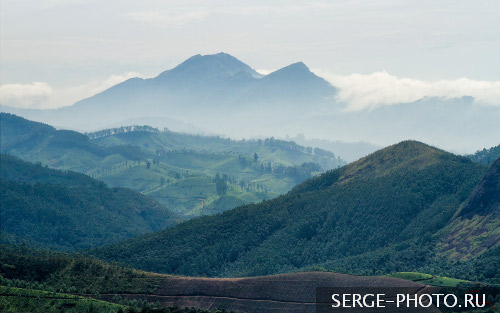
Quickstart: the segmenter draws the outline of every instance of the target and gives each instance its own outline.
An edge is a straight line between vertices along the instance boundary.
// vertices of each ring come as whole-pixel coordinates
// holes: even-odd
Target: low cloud
[[[43,104],[53,93],[53,89],[47,83],[39,82],[34,82],[30,84],[6,84],[0,86],[0,104],[20,108],[41,108]]]
[[[31,84],[7,84],[0,86],[0,104],[10,107],[28,109],[55,109],[72,105],[76,102],[85,98],[92,96],[105,90],[128,79],[136,77],[144,77],[141,73],[129,72],[122,74],[115,74],[110,76],[103,80],[93,80],[80,85],[62,88],[51,87],[49,84],[42,82],[35,82]]]
[[[412,102],[425,97],[439,97],[448,99],[466,96],[472,96],[477,104],[484,105],[500,106],[500,81],[479,81],[466,78],[461,78],[454,80],[444,80],[431,82],[408,78],[401,78],[390,74],[384,71],[365,75],[363,74],[354,74],[345,76],[333,75],[327,72],[320,70],[314,70],[316,74],[328,80],[331,84],[340,89],[336,99],[347,104],[346,110],[351,111],[372,110],[384,106]]]

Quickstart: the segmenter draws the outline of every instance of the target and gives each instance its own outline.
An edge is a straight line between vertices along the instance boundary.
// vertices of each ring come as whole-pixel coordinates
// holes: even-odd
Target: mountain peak
[[[266,76],[272,77],[276,76],[282,76],[287,75],[285,76],[295,75],[312,74],[314,75],[309,69],[303,62],[297,62],[289,65],[273,72]]]
[[[297,69],[310,71],[308,67],[301,61],[298,61],[300,62],[293,63],[286,68],[292,68]]]
[[[454,160],[460,162],[470,162],[462,157],[460,157],[418,141],[412,140],[406,140],[377,151],[357,161],[346,166],[343,174],[339,181],[347,182],[357,177],[374,177],[383,176],[395,171],[413,169],[422,170],[437,163],[441,162],[445,159]]]
[[[178,78],[183,77],[229,77],[240,72],[244,72],[249,74],[254,77],[259,77],[259,74],[246,64],[229,54],[222,52],[216,54],[206,55],[197,54],[189,58],[174,68],[161,73],[157,78],[164,79],[174,77]]]

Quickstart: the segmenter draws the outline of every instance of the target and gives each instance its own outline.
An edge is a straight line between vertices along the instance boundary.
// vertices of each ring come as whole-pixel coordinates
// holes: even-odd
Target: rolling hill
[[[286,195],[259,204],[243,206],[214,216],[198,218],[169,229],[129,240],[94,251],[95,255],[106,260],[119,260],[141,269],[173,274],[216,276],[253,276],[288,272],[318,266],[331,270],[348,273],[366,274],[411,271],[424,268],[430,272],[436,271],[443,275],[460,265],[450,266],[446,260],[437,260],[435,245],[443,235],[439,232],[448,225],[459,208],[486,172],[487,167],[476,164],[464,157],[457,156],[415,141],[405,141],[376,152],[358,161],[308,180],[296,187]],[[468,265],[471,271],[465,276],[481,275],[481,270]],[[491,256],[487,252],[476,256],[477,260]]]
[[[44,167],[40,164],[32,164],[2,153],[0,157],[1,207],[0,217],[2,228],[2,241],[27,242],[35,246],[67,251],[81,250],[104,245],[138,235],[163,229],[179,222],[180,217],[140,193],[125,188],[109,188],[103,183],[85,175],[73,172],[64,172]]]
[[[244,204],[253,203],[273,198],[288,191],[297,184],[324,170],[337,167],[345,163],[331,152],[316,148],[299,146],[293,142],[278,140],[271,138],[263,140],[232,140],[218,137],[189,135],[166,130],[162,131],[148,126],[134,126],[103,130],[93,133],[83,134],[73,131],[59,130],[47,125],[26,120],[14,115],[2,113],[0,117],[2,151],[32,162],[40,162],[53,168],[77,171],[103,181],[112,187],[123,187],[133,189],[153,198],[163,205],[187,218],[220,212]]]

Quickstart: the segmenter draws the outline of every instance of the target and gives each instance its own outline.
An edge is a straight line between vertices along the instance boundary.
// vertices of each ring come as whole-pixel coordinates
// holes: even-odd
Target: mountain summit
[[[155,78],[155,80],[191,79],[197,77],[211,78],[218,77],[229,77],[238,73],[242,72],[250,74],[252,77],[259,78],[262,76],[246,64],[231,55],[222,52],[214,55],[201,55],[199,54],[191,57],[171,70],[164,71]]]
[[[157,76],[149,79],[133,78],[111,87],[91,97],[79,101],[72,106],[50,111],[37,110],[25,111],[13,110],[12,113],[54,125],[86,129],[101,128],[136,118],[157,117],[166,117],[188,122],[215,131],[222,124],[235,123],[234,128],[241,126],[241,117],[247,122],[256,125],[263,122],[262,113],[266,111],[266,116],[273,116],[274,121],[293,115],[299,116],[324,104],[337,91],[328,82],[312,73],[303,62],[298,62],[265,76],[260,74],[243,62],[228,54],[222,52],[211,55],[194,55],[172,69],[164,71]]]

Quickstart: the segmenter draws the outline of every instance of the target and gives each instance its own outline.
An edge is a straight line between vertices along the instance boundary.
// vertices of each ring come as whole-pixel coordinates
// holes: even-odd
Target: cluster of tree
[[[117,128],[106,129],[94,132],[89,133],[85,133],[85,135],[91,139],[95,139],[120,134],[131,132],[147,132],[154,133],[156,134],[160,132],[159,129],[146,125],[141,126],[137,125],[134,125],[130,126],[124,126]]]
[[[264,139],[263,143],[272,147],[283,148],[292,151],[296,151],[315,155],[324,157],[335,158],[335,154],[333,152],[319,148],[305,147],[298,144],[293,141],[288,141],[277,139],[272,137]]]
[[[277,175],[292,178],[294,181],[301,182],[312,177],[312,173],[317,172],[323,171],[319,164],[311,162],[308,163],[303,163],[300,167],[296,166],[288,166],[278,165],[273,168],[273,172]]]
[[[219,196],[225,195],[227,191],[228,185],[227,186],[228,176],[225,174],[223,174],[222,177],[217,173],[214,179],[214,181],[216,185],[216,191]]]
[[[479,150],[472,154],[466,156],[475,162],[482,164],[490,164],[500,157],[500,145],[487,149]]]

